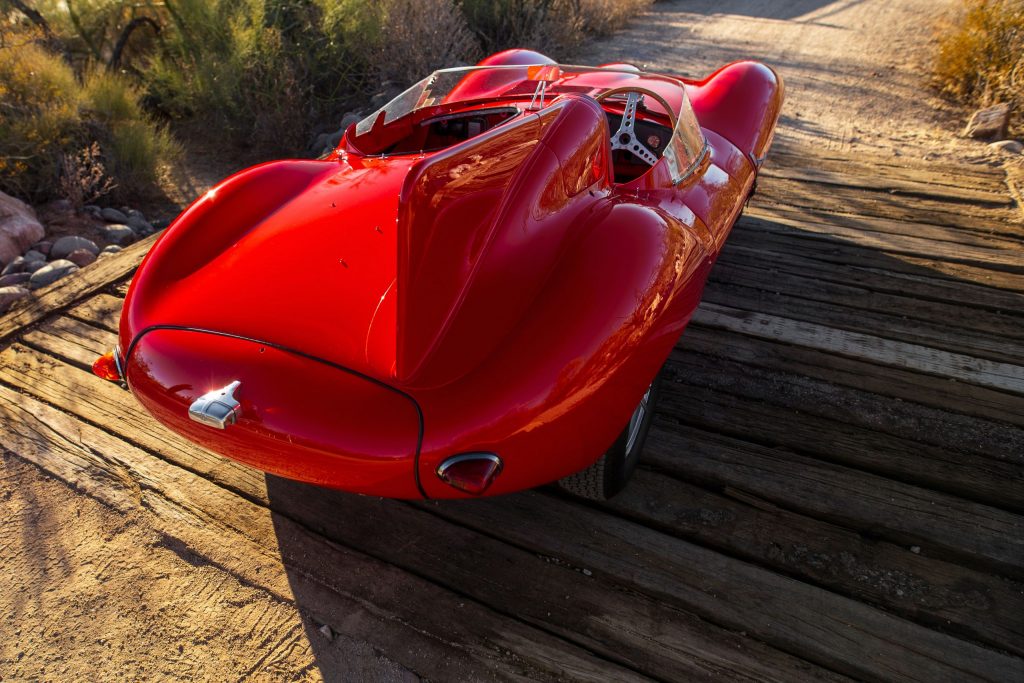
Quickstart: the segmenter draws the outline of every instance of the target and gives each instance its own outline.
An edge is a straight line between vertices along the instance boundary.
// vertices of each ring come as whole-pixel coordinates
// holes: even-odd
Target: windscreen
[[[529,104],[531,108],[541,108],[560,94],[574,93],[596,96],[611,89],[638,86],[659,92],[675,111],[677,124],[665,153],[674,179],[681,179],[699,159],[704,149],[704,139],[681,82],[670,77],[628,69],[559,65],[506,65],[444,69],[434,72],[358,123],[356,129],[357,137],[370,132],[379,118],[385,125],[421,109],[445,104],[470,103],[517,99]],[[646,104],[656,113],[664,113],[655,101]]]

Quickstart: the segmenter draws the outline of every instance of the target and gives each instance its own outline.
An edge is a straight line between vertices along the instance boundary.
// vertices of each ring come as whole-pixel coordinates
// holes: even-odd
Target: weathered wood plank
[[[111,350],[116,343],[116,337],[108,331],[68,317],[59,317],[24,335],[21,340],[27,345],[56,354],[70,362],[89,368],[97,357]]]
[[[1017,338],[1017,332],[1003,334],[979,327],[972,327],[969,321],[979,314],[926,319],[925,315],[916,318],[896,311],[854,307],[854,304],[875,298],[820,282],[817,292],[797,289],[787,277],[779,276],[773,287],[769,276],[763,285],[718,281],[707,284],[702,302],[739,310],[752,310],[792,320],[827,326],[852,332],[883,336],[887,339],[1016,366],[1024,356],[1024,339]],[[990,327],[1000,327],[1001,319],[992,315]],[[922,302],[920,307],[926,314],[930,304]],[[1005,319],[1009,327],[1016,321]]]
[[[1013,236],[1021,232],[1021,227],[1006,220],[1011,215],[1007,209],[997,209],[968,204],[958,204],[922,198],[909,200],[905,197],[890,196],[877,193],[867,193],[857,189],[834,186],[821,187],[781,178],[767,179],[750,205],[755,208],[768,204],[837,213],[844,213],[954,227],[964,227],[971,230],[999,235]]]
[[[915,236],[867,231],[854,227],[847,227],[831,222],[813,222],[802,218],[796,219],[780,212],[761,214],[757,208],[751,208],[733,229],[738,232],[752,231],[772,234],[805,241],[848,244],[854,244],[889,254],[904,254],[917,257],[935,259],[1015,273],[1024,273],[1024,261],[1021,250],[1001,249],[943,242]]]
[[[838,438],[860,432],[876,438],[871,441],[873,448],[884,448],[884,441],[891,437],[894,451],[918,451],[907,456],[949,462],[951,466],[958,462],[966,471],[978,467],[981,471],[996,461],[1024,468],[1024,429],[992,420],[959,415],[910,402],[878,395],[789,372],[761,368],[738,360],[704,355],[691,350],[679,350],[672,354],[670,362],[675,381],[710,390],[715,395],[727,394],[742,399],[754,410],[767,409],[792,414],[788,421],[807,420],[816,417],[823,418],[822,429]],[[1024,474],[1022,469],[1006,469],[994,478]],[[907,469],[911,473],[924,463],[920,463]],[[950,479],[960,479],[960,473],[951,473]],[[1018,404],[1024,402],[1024,397],[1016,397]]]
[[[906,254],[889,254],[884,251],[839,241],[831,242],[801,239],[766,232],[734,230],[724,250],[742,247],[759,254],[765,262],[783,262],[792,256],[815,260],[823,264],[858,267],[912,276],[945,279],[953,283],[966,282],[1008,292],[1024,292],[1024,275],[936,259],[918,257]]]
[[[327,598],[338,612],[353,617],[329,625],[341,634],[355,627],[353,636],[381,647],[398,662],[430,677],[449,678],[457,672],[474,677],[604,680],[647,680],[628,669],[600,659],[561,640],[387,564],[327,542],[285,517],[272,517],[259,506],[32,399],[0,386],[0,434],[5,448],[118,509],[144,510],[156,516],[166,533],[184,542],[190,550],[286,600],[292,598],[280,570],[279,552],[288,568],[330,590]]]
[[[1024,427],[1024,397],[960,382],[951,382],[946,378],[876,364],[872,362],[838,356],[827,352],[754,337],[726,330],[705,327],[699,324],[690,324],[681,338],[677,348],[716,358],[744,363],[750,366],[783,371],[863,390],[881,397],[892,397],[940,409],[946,413],[970,415]]]
[[[35,293],[27,303],[19,306],[0,318],[0,343],[27,326],[87,296],[132,273],[158,237],[159,233],[133,244],[115,255],[98,260],[71,277],[65,278]]]
[[[640,469],[628,488],[603,506],[630,519],[745,559],[865,602],[880,606],[917,622],[1024,656],[1024,585],[916,554],[888,542],[864,539],[860,534],[779,508],[750,494],[726,489],[720,495],[667,476]]]
[[[825,351],[839,355],[927,373],[1018,394],[1024,394],[1024,367],[1007,363],[1001,363],[866,334],[775,316],[705,303],[700,306],[693,316],[694,321],[705,326],[728,330]]]
[[[965,185],[936,184],[926,173],[916,177],[910,172],[898,178],[893,172],[868,174],[835,170],[823,166],[812,169],[797,166],[767,165],[761,175],[765,178],[781,178],[802,183],[811,186],[823,186],[822,191],[828,191],[827,186],[836,186],[870,193],[874,192],[903,197],[929,199],[954,204],[969,204],[999,208],[1010,207],[1012,203],[1009,193],[975,188]]]
[[[38,352],[14,345],[0,355],[0,380],[156,453],[167,461],[208,478],[337,541],[442,584],[453,587],[501,611],[511,613],[645,673],[662,678],[748,677],[755,680],[811,676],[829,678],[828,674],[759,643],[713,627],[699,619],[641,595],[626,596],[590,581],[582,582],[579,573],[477,534],[454,528],[401,503],[336,493],[270,477],[266,486],[262,473],[213,455],[172,434],[146,415],[127,392]],[[564,595],[573,594],[572,603],[564,604]]]
[[[934,160],[922,161],[859,151],[855,154],[845,154],[841,152],[789,141],[780,136],[776,140],[769,155],[769,165],[773,167],[807,169],[812,171],[819,168],[844,172],[867,178],[878,176],[885,178],[919,180],[938,185],[947,185],[953,187],[974,187],[992,192],[1005,191],[1006,173],[997,165],[992,165]]]
[[[459,590],[504,612],[510,612],[557,635],[661,680],[683,680],[725,677],[738,680],[781,679],[832,679],[834,674],[718,627],[642,593],[621,591],[600,578],[550,557],[543,557],[466,528],[446,522],[415,507],[392,501],[357,498],[338,492],[318,490],[287,480],[268,480],[268,494],[274,509],[314,528],[327,537]]]
[[[985,571],[992,571],[1017,580],[1024,579],[1024,517],[969,501],[812,458],[701,430],[659,416],[648,438],[644,456],[647,462],[672,474],[704,485],[729,487],[754,494],[782,507],[903,545],[921,547],[921,553]]]
[[[856,286],[788,272],[774,268],[743,266],[719,261],[705,291],[721,289],[724,296],[742,295],[752,289],[770,296],[792,298],[826,304],[837,317],[843,314],[859,327],[875,323],[875,329],[885,329],[890,332],[903,326],[912,326],[905,339],[929,337],[937,342],[948,339],[962,348],[992,349],[998,355],[1011,356],[1008,348],[995,346],[995,340],[1010,340],[1010,348],[1024,340],[1024,316],[1007,315],[960,304],[954,301],[931,301],[912,296],[877,292],[869,286]],[[1024,357],[1024,344],[1018,354],[1012,356],[1011,361]],[[827,324],[828,320],[823,318],[814,321]],[[876,323],[882,320],[888,321],[884,326]]]
[[[812,279],[822,283],[830,283],[862,289],[874,293],[909,298],[915,302],[942,303],[955,306],[960,313],[966,309],[976,311],[979,318],[993,314],[1008,315],[1015,320],[1024,320],[1024,294],[977,284],[961,279],[951,279],[938,273],[908,272],[907,264],[900,262],[901,270],[892,270],[882,267],[826,262],[800,254],[765,250],[757,247],[753,240],[729,240],[711,273],[712,280],[727,279],[741,281],[751,269]]]
[[[499,529],[502,537],[527,549],[591,571],[594,576],[618,580],[624,588],[661,596],[662,600],[692,610],[715,623],[751,634],[760,640],[856,678],[881,681],[996,680],[1020,675],[1023,660],[958,640],[852,600],[618,517],[604,516],[596,520],[592,509],[571,501],[533,492],[493,499],[423,504],[441,517],[490,534]]]
[[[120,316],[124,300],[113,295],[101,293],[93,296],[72,308],[68,310],[67,315],[102,328],[114,333],[118,332]]]
[[[909,221],[838,212],[824,212],[809,208],[797,208],[772,204],[761,204],[753,207],[751,215],[764,220],[770,220],[777,217],[799,222],[832,225],[869,232],[904,235],[931,240],[945,244],[938,247],[956,244],[1017,252],[1022,250],[1019,235],[994,234],[990,231],[975,231],[963,226],[954,227],[928,224],[921,221]]]
[[[707,387],[705,377],[690,378],[697,358],[676,357],[667,368],[682,381],[665,382],[661,409],[666,416],[705,430],[787,449],[825,461],[850,466],[900,481],[963,497],[983,504],[1020,512],[1024,510],[1024,458],[1019,451],[1010,455],[1013,460],[1001,460],[960,450],[954,444],[947,448],[885,433],[856,423],[851,411],[848,423],[835,416],[821,416],[816,408],[810,391],[798,407],[746,396],[741,388],[736,395]],[[773,391],[783,392],[787,389],[780,382]]]

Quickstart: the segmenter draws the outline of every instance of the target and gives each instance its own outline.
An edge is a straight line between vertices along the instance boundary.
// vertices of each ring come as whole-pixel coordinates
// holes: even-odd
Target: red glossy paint
[[[498,97],[512,71],[467,73],[444,100],[385,123],[383,114],[367,129],[350,128],[338,149],[324,159],[271,162],[240,172],[201,197],[170,226],[141,265],[126,299],[119,338],[127,384],[147,410],[172,429],[213,451],[279,475],[351,491],[391,497],[464,497],[471,494],[441,480],[436,471],[444,460],[461,453],[496,453],[501,460],[485,495],[505,493],[550,482],[591,465],[614,441],[691,318],[709,271],[751,190],[783,101],[781,80],[764,65],[741,61],[699,81],[674,82],[617,64],[618,71],[580,73],[568,88],[530,109],[531,90]],[[608,116],[622,113],[622,102],[596,103],[591,94],[629,84],[653,89],[675,109],[688,95],[708,147],[677,185],[666,157],[634,178],[616,182]],[[422,120],[463,111],[496,117],[487,131],[432,151],[379,154],[394,145],[418,149],[449,128],[420,126]],[[189,420],[188,407],[198,396],[238,380],[239,423],[222,430]],[[509,51],[489,57],[485,64],[554,64],[538,53]],[[651,102],[641,119],[664,126],[661,107]],[[486,113],[503,105],[512,113]]]

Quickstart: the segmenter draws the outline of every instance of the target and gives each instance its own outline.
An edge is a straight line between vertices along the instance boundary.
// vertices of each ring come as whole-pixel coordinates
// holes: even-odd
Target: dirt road
[[[769,63],[783,75],[787,86],[787,100],[778,135],[840,151],[861,150],[885,154],[986,161],[985,144],[957,138],[953,133],[963,125],[960,113],[925,87],[936,20],[954,3],[947,0],[841,0],[833,3],[820,0],[691,0],[659,3],[622,33],[588,45],[577,57],[582,64],[624,60],[699,78],[728,61],[751,58]]]

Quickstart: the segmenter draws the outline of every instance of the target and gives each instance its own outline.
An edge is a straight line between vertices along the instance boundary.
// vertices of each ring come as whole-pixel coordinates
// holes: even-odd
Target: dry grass
[[[516,47],[535,49],[556,59],[575,48],[589,35],[604,35],[620,28],[633,16],[652,4],[653,0],[463,0],[463,10],[471,29],[478,38],[485,53]]]
[[[475,62],[479,57],[479,45],[468,27],[465,16],[451,0],[385,0],[382,4],[381,39],[377,49],[376,67],[382,79],[404,85],[423,77],[437,69]]]
[[[937,87],[947,96],[968,106],[986,106],[1000,102],[1008,102],[1014,110],[1014,133],[1024,134],[1024,35],[1024,0],[964,0],[958,12],[942,23],[934,66],[934,76]]]
[[[126,193],[149,190],[155,182],[159,167],[175,156],[177,148],[164,127],[155,124],[139,105],[140,94],[126,78],[101,69],[91,70],[81,80],[62,57],[42,46],[35,32],[4,26],[0,43],[0,190],[36,202],[59,197],[64,189],[74,186],[75,180],[66,178],[81,161],[82,150],[98,146],[92,158],[106,162],[106,174]],[[86,169],[82,173],[91,174],[94,169]]]

